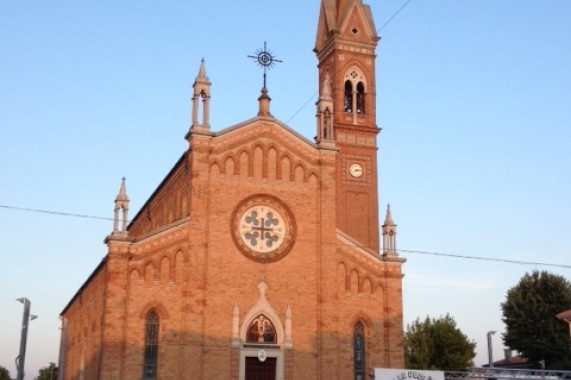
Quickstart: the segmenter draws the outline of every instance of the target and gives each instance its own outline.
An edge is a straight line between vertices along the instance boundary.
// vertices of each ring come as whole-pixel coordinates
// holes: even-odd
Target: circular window
[[[267,195],[253,195],[243,200],[235,209],[232,216],[232,224],[231,228],[233,239],[240,251],[249,258],[261,262],[272,262],[280,259],[287,254],[293,245],[295,233],[295,223],[289,208],[277,198]]]

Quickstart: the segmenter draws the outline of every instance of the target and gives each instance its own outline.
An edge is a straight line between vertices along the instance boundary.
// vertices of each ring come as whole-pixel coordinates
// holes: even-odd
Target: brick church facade
[[[113,232],[106,238],[107,254],[62,312],[62,336],[60,354],[60,377],[65,380],[125,380],[226,379],[247,380],[369,379],[373,367],[403,368],[402,267],[405,260],[397,255],[395,246],[396,228],[388,208],[382,226],[379,222],[377,191],[377,142],[375,72],[375,51],[378,40],[370,8],[359,0],[321,0],[315,51],[318,60],[319,96],[316,105],[316,138],[311,142],[271,115],[268,91],[263,87],[256,117],[219,131],[212,131],[209,124],[210,83],[203,60],[193,87],[191,126],[186,135],[189,147],[133,219],[127,222],[129,203],[124,180],[116,199]]]

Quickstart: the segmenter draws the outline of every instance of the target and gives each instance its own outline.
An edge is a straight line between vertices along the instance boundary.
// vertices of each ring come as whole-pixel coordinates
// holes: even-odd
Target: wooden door
[[[246,357],[246,361],[245,365],[246,373],[245,380],[276,380],[276,365],[277,359],[268,357],[263,363],[256,357]]]

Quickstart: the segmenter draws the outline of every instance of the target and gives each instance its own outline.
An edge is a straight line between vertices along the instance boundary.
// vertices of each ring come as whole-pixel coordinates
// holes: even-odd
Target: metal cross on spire
[[[266,88],[266,77],[267,71],[273,67],[277,63],[281,63],[282,61],[276,58],[267,48],[267,44],[265,41],[263,49],[257,49],[254,55],[248,55],[248,58],[251,58],[255,60],[259,66],[263,68],[264,72],[263,77],[263,87]]]

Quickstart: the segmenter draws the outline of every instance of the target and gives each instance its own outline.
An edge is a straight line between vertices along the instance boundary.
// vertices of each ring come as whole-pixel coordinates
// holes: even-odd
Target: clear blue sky
[[[212,85],[211,124],[215,131],[256,116],[262,71],[247,57],[268,42],[269,49],[284,62],[271,70],[268,79],[273,115],[310,139],[315,135],[314,105],[317,82],[316,58],[312,52],[320,0],[247,1],[59,1],[55,2],[7,0],[0,2],[0,205],[110,217],[122,175],[126,177],[133,216],[187,147],[184,137],[189,125],[191,86],[203,56]],[[571,1],[561,0],[494,0],[432,1],[412,0],[380,33],[377,66],[377,97],[379,136],[379,183],[381,204],[390,203],[398,229],[397,245],[399,249],[569,265],[571,254]],[[59,313],[107,252],[103,240],[113,227],[110,220],[58,216],[0,208],[0,235],[2,262],[0,364],[16,375],[14,361],[18,351],[23,306],[13,299],[26,295],[32,302],[32,313],[40,316],[30,326],[26,364],[27,380],[35,377],[39,368],[58,360]],[[466,334],[478,343],[476,366],[487,362],[486,331],[498,330],[493,339],[496,360],[502,358],[500,302],[525,273],[538,268],[571,278],[571,269],[455,258],[405,252],[404,304],[406,325],[417,317],[451,315]],[[378,29],[406,2],[402,0],[370,0]]]

